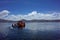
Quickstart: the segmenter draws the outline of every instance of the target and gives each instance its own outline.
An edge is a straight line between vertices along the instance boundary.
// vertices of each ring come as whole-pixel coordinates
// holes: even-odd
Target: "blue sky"
[[[11,15],[12,13],[15,14],[19,13],[18,14],[20,13],[23,14],[26,14],[33,11],[43,12],[50,11],[58,11],[59,13],[60,9],[60,0],[0,0],[0,10],[7,10],[11,11]]]
[[[57,18],[56,14],[58,15],[58,14],[60,14],[60,0],[0,0],[0,18],[2,16],[2,18],[6,18],[5,16],[7,15],[9,15],[7,16],[8,17],[7,19],[13,16],[13,18],[10,19],[15,19],[15,18],[18,18],[18,19],[21,18],[21,16],[26,16],[27,15],[28,16],[28,15],[35,15],[36,14],[42,13],[40,14],[41,17],[41,14],[44,14],[44,15],[46,14],[46,15],[49,14],[51,16],[52,15],[46,12],[50,12],[50,13],[53,12],[52,14],[54,13],[55,16],[56,16],[55,18]],[[34,16],[35,19],[36,17],[38,18],[37,16],[38,16],[38,15],[37,16]],[[20,15],[20,17],[16,17]],[[59,13],[58,13],[59,12]],[[47,13],[47,14],[46,13]],[[58,14],[57,14],[58,13]],[[6,15],[5,14],[6,14]],[[3,15],[3,16],[2,15]],[[59,15],[60,16],[60,15]],[[31,17],[31,16],[30,17]],[[33,17],[33,16],[32,16]],[[44,17],[45,17],[45,16]],[[48,17],[48,16],[47,16]],[[22,18],[23,18],[23,17]]]

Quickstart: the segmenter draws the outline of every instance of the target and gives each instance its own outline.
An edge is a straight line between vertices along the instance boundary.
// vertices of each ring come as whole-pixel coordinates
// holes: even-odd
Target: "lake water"
[[[6,23],[0,22],[0,40],[60,40],[60,22],[32,22],[28,23],[30,22],[26,23],[26,25],[24,29],[12,28],[11,29],[11,25],[14,23]]]

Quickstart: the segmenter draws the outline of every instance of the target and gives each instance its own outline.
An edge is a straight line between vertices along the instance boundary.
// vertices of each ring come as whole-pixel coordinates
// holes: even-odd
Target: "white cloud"
[[[26,20],[39,19],[39,20],[42,19],[49,20],[60,19],[60,13],[56,12],[48,13],[39,13],[36,11],[32,11],[32,12],[25,15],[19,15],[21,14],[13,15],[15,14],[11,15],[7,15],[10,13],[8,10],[2,10],[4,11],[0,12],[0,17],[3,18],[4,16],[4,19],[13,20],[17,20],[26,19]],[[5,17],[6,16],[8,17]]]
[[[4,11],[0,11],[0,18],[2,18],[6,16],[10,13],[8,10],[2,10]]]

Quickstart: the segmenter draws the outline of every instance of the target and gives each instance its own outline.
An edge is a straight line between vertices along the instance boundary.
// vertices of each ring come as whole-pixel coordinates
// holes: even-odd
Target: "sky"
[[[49,20],[47,19],[51,20],[55,19],[53,20],[58,19],[60,19],[60,0],[0,0],[0,17],[1,19],[14,20],[19,20],[24,19],[28,20],[37,19],[41,20],[39,19],[44,19]]]

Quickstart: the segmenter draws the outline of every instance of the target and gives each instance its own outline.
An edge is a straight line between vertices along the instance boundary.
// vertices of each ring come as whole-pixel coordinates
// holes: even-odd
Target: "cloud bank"
[[[17,14],[18,15],[11,14],[13,15],[9,15],[10,11],[6,10],[2,10],[4,11],[0,11],[0,18],[10,20],[14,20],[15,21],[23,19],[30,20],[35,19],[40,20],[44,19],[42,20],[51,20],[60,19],[60,13],[56,12],[46,13],[42,13],[35,11],[33,11],[25,15]]]
[[[8,16],[8,15],[10,12],[6,10],[2,10],[4,11],[0,11],[0,18],[2,18],[6,16]]]

